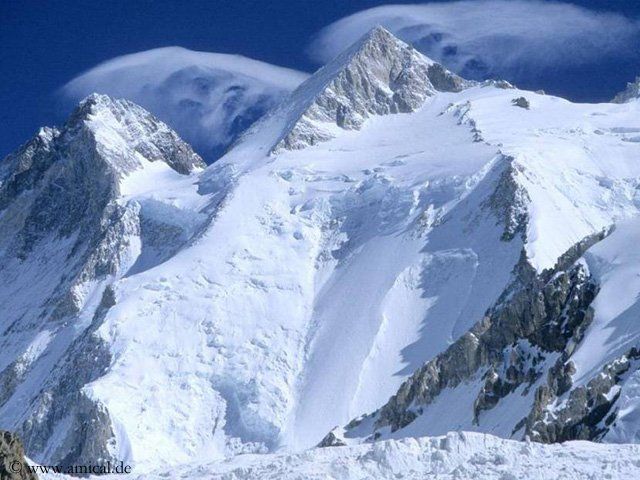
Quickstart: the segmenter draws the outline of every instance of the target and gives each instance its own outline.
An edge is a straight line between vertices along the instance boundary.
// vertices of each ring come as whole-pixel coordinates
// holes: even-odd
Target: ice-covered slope
[[[306,448],[319,442],[329,430],[367,412],[378,412],[345,433],[349,438],[422,436],[461,428],[492,432],[506,436],[538,433],[545,442],[573,438],[633,439],[635,392],[631,380],[615,400],[610,393],[611,380],[635,371],[631,339],[611,358],[609,346],[585,347],[600,338],[611,318],[598,314],[606,288],[587,257],[612,224],[637,216],[639,103],[584,105],[515,89],[500,81],[472,85],[452,75],[378,28],[298,88],[277,110],[254,126],[222,159],[200,173],[199,159],[182,141],[138,107],[103,97],[89,98],[61,131],[44,129],[31,144],[2,163],[0,194],[3,263],[0,294],[11,315],[3,318],[1,422],[23,434],[29,455],[40,461],[75,462],[108,456],[146,466],[216,459],[243,452]],[[619,398],[625,405],[625,425],[598,424]],[[568,365],[585,348],[590,362]],[[603,368],[609,380],[587,387]]]

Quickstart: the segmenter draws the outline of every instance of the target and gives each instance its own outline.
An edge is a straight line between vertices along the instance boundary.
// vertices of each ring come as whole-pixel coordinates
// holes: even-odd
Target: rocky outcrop
[[[513,157],[503,155],[502,159],[506,163],[506,167],[501,174],[496,187],[487,200],[483,203],[483,207],[490,209],[496,218],[498,224],[504,228],[501,238],[504,241],[509,241],[519,235],[525,240],[526,230],[529,216],[527,209],[527,205],[530,201],[529,195],[517,179],[520,174]]]
[[[617,417],[613,408],[620,392],[614,388],[621,383],[623,375],[639,367],[640,351],[634,347],[624,355],[608,363],[586,384],[571,390],[571,375],[574,371],[572,362],[563,357],[549,373],[547,383],[537,389],[534,406],[526,420],[527,432],[531,439],[547,443],[560,442],[572,440],[596,440],[602,437]],[[562,403],[558,405],[557,399],[570,390]]]
[[[0,431],[0,480],[37,480],[37,475],[27,468],[27,462],[24,455],[23,447],[19,439],[12,433],[5,431]]]
[[[108,346],[96,333],[107,312],[116,303],[114,291],[107,286],[90,325],[83,334],[73,342],[35,399],[32,411],[20,428],[20,432],[28,451],[36,455],[51,449],[48,458],[54,459],[61,465],[85,464],[119,460],[110,453],[115,439],[111,421],[105,407],[88,396],[83,387],[101,376],[109,365],[112,359]],[[58,437],[56,444],[50,446],[49,441],[54,434]]]
[[[382,27],[376,27],[346,51],[321,69],[296,89],[286,103],[286,129],[273,148],[274,152],[284,149],[300,149],[333,138],[332,129],[336,127],[349,130],[360,128],[369,116],[412,112],[422,105],[426,98],[440,91],[459,91],[471,84],[425,57],[410,46],[399,40]]]
[[[521,97],[514,98],[512,101],[512,105],[528,110],[530,107],[530,103],[525,97],[519,96]]]
[[[334,447],[343,446],[347,445],[346,442],[333,432],[327,434],[317,446],[321,448],[328,447]]]

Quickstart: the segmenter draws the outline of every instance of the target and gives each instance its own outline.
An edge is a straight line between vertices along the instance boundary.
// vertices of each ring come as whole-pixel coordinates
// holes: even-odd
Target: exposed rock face
[[[359,129],[369,116],[415,111],[427,98],[439,91],[458,91],[471,84],[425,57],[410,46],[399,40],[382,27],[376,27],[350,48],[317,72],[294,91],[288,104],[290,109],[287,113],[287,128],[274,147],[274,152],[283,149],[301,149],[333,137],[332,130],[336,126],[343,129]]]
[[[84,238],[99,225],[109,222],[109,218],[122,217],[123,213],[112,203],[119,193],[119,177],[141,167],[141,161],[163,161],[180,173],[187,173],[204,164],[200,157],[169,128],[139,107],[125,100],[113,100],[106,96],[92,95],[80,104],[62,130],[42,129],[34,139],[3,161],[0,173],[0,209],[9,208],[3,212],[3,220],[13,229],[22,232],[7,247],[23,258],[33,247],[35,242],[54,231],[61,236],[68,236],[79,227]],[[117,131],[109,131],[117,124]]]
[[[47,449],[49,439],[54,435],[60,421],[69,418],[68,432],[70,432],[49,456],[65,466],[81,463],[86,464],[113,459],[108,448],[114,441],[114,434],[109,416],[103,405],[90,399],[83,390],[84,386],[99,377],[109,365],[111,357],[108,347],[95,333],[108,309],[115,304],[114,292],[108,286],[104,292],[91,324],[72,344],[68,349],[65,356],[43,387],[32,411],[20,429],[28,452],[40,452]]]
[[[72,114],[66,126],[67,130],[71,129],[70,135],[75,128],[89,128],[97,138],[97,143],[103,140],[102,146],[106,147],[109,139],[108,132],[103,127],[111,124],[115,121],[119,126],[117,134],[126,144],[126,148],[140,154],[147,161],[162,161],[166,163],[179,173],[186,174],[190,172],[195,168],[202,168],[206,166],[203,160],[193,150],[190,145],[185,142],[172,130],[166,125],[141,107],[129,101],[120,99],[113,99],[105,95],[93,94],[86,98]],[[125,166],[133,166],[133,159],[123,162],[123,157],[119,156],[113,161],[109,161],[110,165],[118,171]]]
[[[94,94],[82,102],[61,129],[41,129],[34,138],[0,164],[0,286],[3,293],[0,303],[13,305],[3,319],[0,344],[9,363],[0,363],[0,407],[4,417],[17,419],[15,424],[3,424],[20,433],[30,454],[39,461],[49,460],[68,464],[110,459],[109,446],[114,436],[110,419],[103,405],[88,397],[83,387],[103,374],[111,359],[108,347],[95,333],[105,313],[115,302],[114,294],[107,285],[100,288],[102,299],[89,318],[81,320],[78,316],[91,297],[92,288],[124,274],[130,262],[131,250],[141,234],[140,206],[136,203],[120,202],[122,179],[151,162],[163,162],[181,175],[205,166],[199,156],[168,127],[141,108],[129,102]],[[27,401],[17,393],[24,381],[34,381],[41,385],[40,391]],[[51,339],[59,334],[67,339],[47,354],[46,366],[37,362]],[[23,298],[19,293],[42,281],[37,295]],[[52,447],[48,441],[56,436],[56,446]],[[51,371],[42,379],[45,368]],[[25,274],[31,269],[35,270],[34,275]]]
[[[597,440],[604,434],[616,419],[616,413],[613,408],[620,394],[615,388],[620,382],[624,374],[638,368],[640,353],[637,348],[632,348],[628,353],[604,366],[601,372],[592,378],[587,384],[571,390],[562,404],[556,408],[548,408],[559,397],[571,389],[572,364],[570,360],[562,366],[560,360],[549,374],[547,384],[540,387],[536,393],[534,406],[526,420],[527,432],[533,440],[549,443],[573,440]],[[557,371],[562,367],[565,371]]]
[[[12,433],[5,431],[0,431],[0,480],[37,480],[36,474],[31,472],[26,468],[27,464],[24,455],[24,451],[20,440]]]
[[[330,433],[326,435],[323,439],[318,445],[318,447],[329,447],[344,446],[347,444],[341,438],[331,431]]]
[[[627,83],[626,89],[615,96],[611,101],[614,103],[624,103],[640,98],[640,76],[636,77],[635,81]]]
[[[493,213],[497,219],[499,225],[503,226],[504,230],[502,236],[502,241],[510,241],[518,235],[525,236],[528,219],[527,204],[530,200],[528,193],[516,179],[520,173],[515,165],[513,157],[503,156],[508,165],[502,173],[495,189],[483,206],[489,208]],[[476,135],[481,135],[481,132],[477,131]]]
[[[512,104],[515,106],[528,110],[530,107],[530,103],[526,98],[521,96],[516,98],[512,100]]]

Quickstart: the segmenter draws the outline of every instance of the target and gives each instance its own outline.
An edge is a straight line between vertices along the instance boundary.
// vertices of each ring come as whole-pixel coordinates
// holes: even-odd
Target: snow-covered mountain
[[[574,439],[632,442],[639,436],[638,328],[635,316],[640,289],[633,246],[639,236],[640,102],[577,105],[556,97],[518,90],[505,82],[468,83],[378,27],[300,85],[274,110],[251,127],[222,159],[208,167],[175,133],[137,105],[96,94],[84,100],[61,129],[44,129],[0,165],[0,297],[3,307],[0,364],[0,427],[19,431],[29,456],[40,462],[78,462],[114,458],[144,466],[218,460],[243,452],[261,453],[274,450],[442,434],[452,430],[474,430],[511,438],[551,442]]]

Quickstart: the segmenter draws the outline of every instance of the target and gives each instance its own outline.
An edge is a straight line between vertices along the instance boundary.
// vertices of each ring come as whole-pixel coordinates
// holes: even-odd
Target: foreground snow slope
[[[504,440],[490,435],[460,432],[432,438],[413,438],[347,447],[314,449],[294,454],[242,455],[226,461],[179,467],[171,471],[172,478],[191,480],[252,480],[256,479],[293,480],[382,480],[389,479],[422,480],[426,478],[470,480],[546,480],[551,476],[560,480],[606,479],[615,480],[626,480],[640,476],[640,447],[636,445],[606,445],[580,441],[549,445]],[[159,470],[151,473],[134,472],[140,480],[153,480],[166,478],[168,471]],[[43,478],[58,479],[69,478],[57,475],[44,475]]]
[[[631,381],[618,398],[612,388],[636,370],[632,334],[613,368],[609,344],[597,343],[612,317],[597,305],[608,305],[606,265],[620,257],[603,255],[599,271],[583,254],[611,225],[638,215],[640,103],[577,105],[558,98],[516,90],[504,82],[471,84],[452,74],[378,28],[301,85],[282,105],[252,127],[222,159],[201,172],[201,160],[171,131],[137,106],[97,96],[85,103],[62,130],[45,130],[0,167],[0,296],[8,307],[2,321],[0,420],[3,426],[21,432],[29,455],[41,462],[84,462],[100,458],[123,459],[140,467],[219,459],[240,453],[303,449],[318,444],[329,430],[365,413],[378,412],[346,430],[347,441],[382,435],[392,438],[441,434],[453,429],[476,430],[517,438],[536,433],[543,442],[613,435],[609,418],[619,397],[627,415],[614,440],[631,441],[640,427],[633,413],[639,399]],[[591,383],[605,367],[607,382]],[[571,360],[583,350],[590,363]]]

